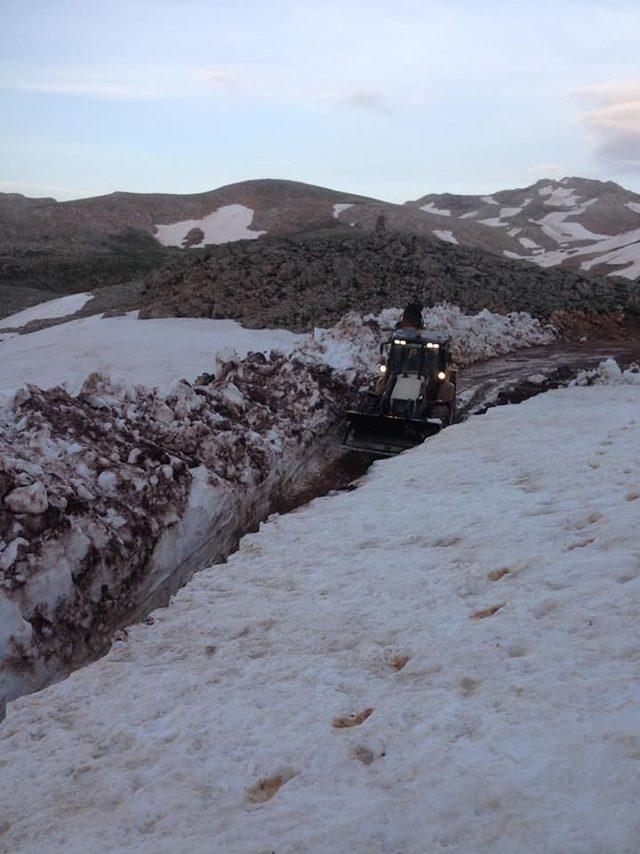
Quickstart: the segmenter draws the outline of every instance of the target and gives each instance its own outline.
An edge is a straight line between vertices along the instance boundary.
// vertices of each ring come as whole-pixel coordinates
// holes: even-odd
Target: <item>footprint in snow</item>
[[[250,803],[255,804],[263,803],[273,798],[282,787],[294,777],[296,776],[296,772],[291,769],[285,769],[269,777],[263,778],[247,790],[247,799]]]
[[[575,541],[571,543],[566,547],[565,551],[569,552],[579,548],[584,548],[590,545],[595,542],[595,537],[587,537],[582,539]]]
[[[357,713],[342,715],[334,717],[332,723],[333,727],[338,729],[345,728],[349,728],[361,725],[366,720],[370,717],[374,710],[373,708],[369,707]]]
[[[503,602],[477,611],[470,616],[470,619],[478,620],[494,616],[497,613],[507,604]]]

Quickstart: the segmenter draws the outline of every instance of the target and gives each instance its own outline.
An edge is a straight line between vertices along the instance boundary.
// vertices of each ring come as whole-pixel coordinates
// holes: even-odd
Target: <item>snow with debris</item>
[[[457,306],[444,303],[422,311],[423,323],[426,331],[449,339],[452,359],[459,368],[477,361],[528,347],[552,343],[555,337],[554,330],[526,313],[513,312],[507,315],[496,314],[486,309],[474,315],[466,315]],[[389,339],[402,314],[399,308],[389,308],[378,314],[363,315],[353,311],[344,316],[339,323],[329,329],[315,328],[313,335],[300,345],[299,352],[303,357],[308,355],[340,372],[350,381],[359,373],[369,377],[375,375],[379,361],[380,344]]]
[[[155,237],[164,246],[184,247],[187,242],[189,233],[195,229],[199,230],[204,235],[196,240],[190,242],[190,247],[218,244],[248,239],[256,239],[267,232],[250,229],[254,216],[254,210],[241,204],[224,205],[200,219],[181,221],[169,224],[155,224],[156,231]]]
[[[75,393],[89,374],[96,372],[108,375],[131,386],[139,384],[167,389],[174,380],[183,377],[194,379],[200,372],[213,370],[216,354],[231,348],[243,355],[250,351],[267,352],[274,349],[289,352],[303,337],[284,330],[261,330],[245,329],[235,321],[197,318],[170,318],[139,320],[136,311],[124,316],[108,318],[96,315],[71,321],[26,335],[17,335],[0,342],[0,390],[19,386],[28,383],[47,389],[60,383]]]
[[[333,218],[339,219],[340,214],[344,211],[354,207],[354,204],[338,203],[333,205]]]
[[[441,209],[437,208],[433,202],[429,202],[429,203],[420,207],[420,210],[424,211],[428,213],[434,214],[447,217],[451,216],[451,211],[448,209]]]
[[[60,318],[72,315],[79,311],[94,297],[94,293],[77,293],[63,297],[46,301],[7,317],[0,318],[0,328],[19,328],[34,320],[40,320]]]
[[[437,238],[438,237],[441,240],[452,243],[457,245],[458,241],[451,230],[442,230],[434,229],[433,232]]]
[[[294,514],[273,518],[245,540],[226,565],[203,571],[151,620],[118,635],[109,654],[58,685],[10,704],[0,732],[0,764],[3,769],[2,841],[8,852],[154,851],[359,851],[635,852],[640,831],[637,803],[640,776],[638,609],[637,515],[640,497],[640,398],[637,386],[616,384],[549,392],[520,405],[498,409],[447,430],[410,452],[376,465],[355,491],[317,500]]]
[[[479,213],[477,210],[473,210],[466,213],[461,216],[460,219],[466,219],[475,217]]]

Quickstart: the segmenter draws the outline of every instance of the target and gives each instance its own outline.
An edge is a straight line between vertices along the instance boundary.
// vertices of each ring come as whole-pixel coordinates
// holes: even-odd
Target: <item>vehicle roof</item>
[[[450,340],[448,336],[444,334],[410,328],[406,328],[400,327],[395,330],[393,334],[393,338],[400,337],[408,341],[419,343],[425,343],[430,342],[442,344],[447,344]]]

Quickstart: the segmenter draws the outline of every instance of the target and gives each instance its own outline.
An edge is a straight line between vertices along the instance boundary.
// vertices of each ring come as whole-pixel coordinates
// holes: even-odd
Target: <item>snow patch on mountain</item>
[[[2,318],[0,322],[0,328],[19,328],[35,320],[39,320],[60,318],[74,314],[79,311],[94,297],[94,293],[77,293],[41,303],[10,316]]]
[[[341,203],[333,204],[333,218],[339,219],[340,214],[345,211],[355,206],[352,204]]]
[[[434,229],[433,232],[438,238],[446,242],[452,243],[457,245],[458,241],[454,235],[450,230],[444,230]]]
[[[429,202],[429,203],[420,207],[420,211],[421,210],[425,212],[447,217],[451,216],[451,211],[448,209],[441,209],[437,208],[433,202]]]
[[[256,239],[267,232],[250,229],[254,214],[254,210],[241,204],[232,204],[223,206],[200,219],[188,220],[167,224],[155,224],[156,231],[155,237],[164,246],[184,247],[188,244],[190,248],[212,244],[219,244],[247,239]],[[196,230],[202,233],[194,239],[189,239],[190,232]]]

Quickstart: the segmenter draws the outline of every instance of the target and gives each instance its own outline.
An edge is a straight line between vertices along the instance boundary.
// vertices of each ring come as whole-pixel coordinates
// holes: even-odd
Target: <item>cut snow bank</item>
[[[280,490],[287,488],[301,464],[308,465],[338,420],[352,390],[326,367],[279,354],[252,353],[243,360],[218,363],[218,379],[206,375],[197,386],[178,380],[164,396],[140,386],[133,391],[97,374],[90,375],[75,398],[61,388],[45,391],[29,386],[19,390],[10,405],[0,409],[0,616],[0,702],[37,688],[101,651],[114,629],[162,603],[197,570],[229,553],[236,537],[265,516]]]
[[[40,848],[70,854],[98,848],[123,851],[351,851],[454,852],[635,851],[640,830],[637,803],[640,774],[638,615],[637,515],[640,504],[640,398],[637,386],[618,383],[550,392],[520,405],[498,409],[448,429],[415,450],[376,465],[355,491],[317,500],[296,513],[270,519],[225,565],[200,572],[166,609],[120,636],[106,657],[45,691],[12,703],[0,732],[0,765],[3,769],[3,844],[15,854]]]
[[[336,327],[299,338],[299,346],[288,354],[251,352],[244,358],[212,358],[211,323],[225,328],[223,321],[144,320],[117,317],[114,329],[134,329],[149,337],[146,351],[143,338],[110,339],[109,352],[129,365],[125,381],[117,381],[118,372],[68,375],[70,388],[40,389],[34,384],[5,393],[0,420],[0,606],[7,615],[0,628],[0,697],[10,697],[38,687],[101,650],[114,628],[162,602],[197,569],[228,553],[236,536],[268,513],[270,502],[290,483],[340,421],[346,404],[376,375],[380,343],[388,338],[401,312],[391,308],[376,317],[349,313]],[[459,365],[524,346],[549,342],[551,333],[525,314],[464,316],[456,307],[441,305],[424,313],[428,328],[451,336],[453,357]],[[33,370],[46,371],[40,337],[46,332],[62,354],[69,339],[67,324],[17,339],[35,343]],[[191,372],[176,354],[176,329],[183,328],[184,354],[194,359]],[[261,333],[232,324],[233,344],[245,333],[256,347]],[[169,331],[173,349],[160,361],[162,328]],[[110,321],[94,318],[93,330],[109,328]],[[206,365],[211,371],[194,382],[193,374]],[[205,334],[199,351],[194,330],[201,328]],[[187,374],[191,380],[167,381]]]
[[[423,310],[423,322],[426,330],[449,338],[453,360],[459,368],[477,361],[528,347],[549,344],[554,340],[554,330],[528,314],[515,312],[505,315],[500,315],[484,310],[475,315],[466,315],[456,306],[445,303]],[[362,315],[357,312],[349,312],[331,329],[316,329],[311,337],[304,340],[300,347],[302,354],[311,352],[331,367],[352,377],[358,371],[374,376],[379,360],[380,344],[388,339],[402,315],[401,309],[389,308],[376,315]]]

